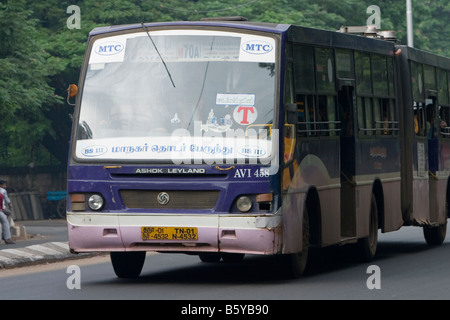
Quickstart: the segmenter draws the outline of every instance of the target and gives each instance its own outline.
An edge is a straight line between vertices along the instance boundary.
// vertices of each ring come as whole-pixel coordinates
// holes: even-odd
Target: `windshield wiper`
[[[147,34],[153,45],[161,60],[164,66],[171,81],[174,88],[175,88],[175,85],[169,70],[166,64],[157,47],[149,33],[146,27],[142,21],[141,24],[143,28]]]

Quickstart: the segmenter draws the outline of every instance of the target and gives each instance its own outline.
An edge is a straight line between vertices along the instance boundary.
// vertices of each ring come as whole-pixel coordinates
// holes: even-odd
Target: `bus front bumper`
[[[68,228],[69,246],[72,252],[84,252],[143,251],[196,253],[207,252],[220,252],[254,254],[275,254],[281,251],[281,215],[212,215],[192,214],[188,215],[166,214],[147,214],[133,215],[127,214],[113,215],[109,214],[75,213],[68,212],[67,216]],[[144,240],[141,231],[141,227],[161,227],[196,228],[198,236],[197,240]]]

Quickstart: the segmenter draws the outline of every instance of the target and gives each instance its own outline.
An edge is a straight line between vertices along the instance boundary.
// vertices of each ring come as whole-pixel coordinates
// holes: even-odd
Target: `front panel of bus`
[[[221,28],[147,28],[143,27],[130,30],[94,35],[89,40],[74,117],[74,125],[68,179],[69,202],[67,215],[70,247],[74,251],[130,251],[134,250],[198,252],[226,252],[270,254],[279,251],[279,193],[277,185],[279,143],[277,110],[279,67],[279,36],[261,32]]]

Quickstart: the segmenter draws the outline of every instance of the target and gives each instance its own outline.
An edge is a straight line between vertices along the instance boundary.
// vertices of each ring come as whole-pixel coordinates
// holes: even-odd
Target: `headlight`
[[[102,196],[98,194],[94,194],[90,196],[88,200],[88,205],[91,210],[97,211],[102,209],[104,205],[104,200]]]
[[[238,210],[244,213],[250,211],[250,210],[252,207],[252,201],[250,197],[246,196],[242,196],[238,198],[236,204]]]

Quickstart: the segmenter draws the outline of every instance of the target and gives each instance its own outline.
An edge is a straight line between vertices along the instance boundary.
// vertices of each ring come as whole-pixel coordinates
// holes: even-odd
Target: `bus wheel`
[[[374,195],[372,194],[370,210],[369,225],[369,233],[368,237],[359,240],[358,244],[360,248],[360,253],[361,257],[364,262],[368,262],[372,261],[376,253],[377,248],[378,236],[378,210],[376,200]]]
[[[303,218],[303,225],[302,248],[302,252],[284,255],[282,257],[283,270],[286,277],[293,279],[301,277],[305,274],[305,270],[307,266],[309,253],[309,238],[310,240],[308,213],[305,207],[305,212]]]
[[[145,261],[146,251],[140,251],[138,252],[111,252],[110,257],[115,273],[119,278],[138,278],[140,274]]]
[[[447,221],[443,224],[438,225],[440,226],[428,227],[423,227],[423,231],[426,242],[428,245],[433,246],[441,245],[446,237]]]

